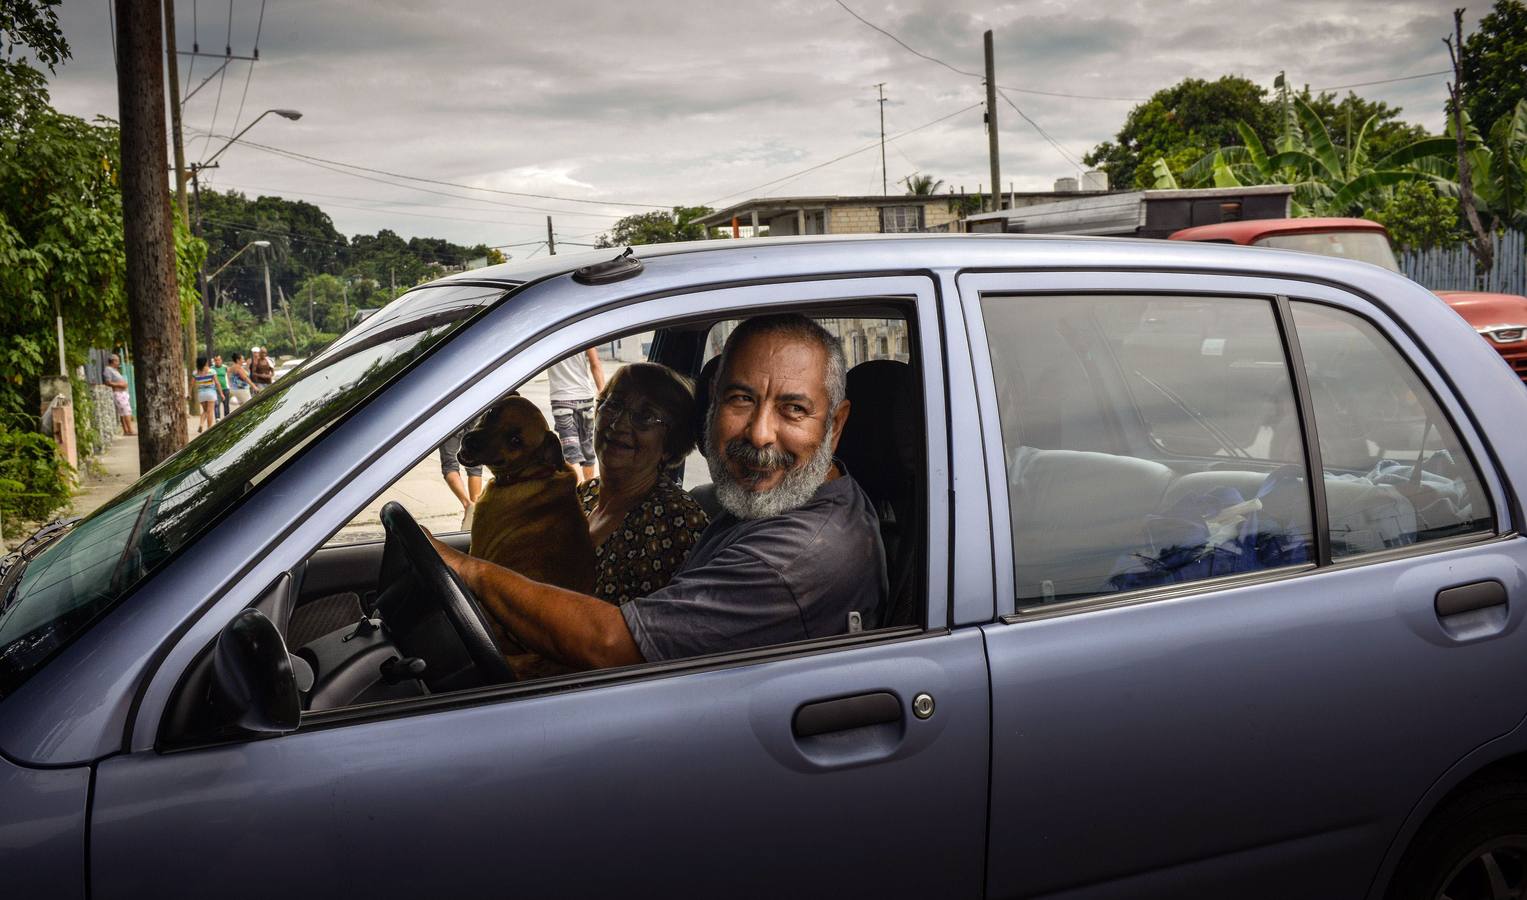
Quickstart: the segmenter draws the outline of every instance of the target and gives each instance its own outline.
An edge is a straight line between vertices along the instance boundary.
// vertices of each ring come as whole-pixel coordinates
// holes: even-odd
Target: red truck
[[[1369,262],[1396,272],[1400,270],[1385,227],[1374,221],[1352,218],[1269,218],[1224,222],[1187,228],[1172,233],[1168,239],[1253,245],[1308,252]],[[1527,382],[1527,296],[1471,291],[1436,291],[1438,295],[1476,329],[1502,356],[1523,380]]]

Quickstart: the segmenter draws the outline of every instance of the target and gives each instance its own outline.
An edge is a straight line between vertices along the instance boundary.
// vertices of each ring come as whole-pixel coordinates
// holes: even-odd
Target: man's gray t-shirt
[[[805,505],[780,515],[742,521],[726,512],[711,523],[667,587],[624,604],[620,609],[639,650],[647,661],[674,659],[847,633],[850,612],[860,612],[864,629],[877,627],[888,591],[885,558],[876,514],[869,499],[851,477],[844,475],[824,483]]]

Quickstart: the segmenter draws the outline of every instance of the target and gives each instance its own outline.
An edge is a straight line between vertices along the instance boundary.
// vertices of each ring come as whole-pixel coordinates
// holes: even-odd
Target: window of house
[[[923,206],[918,206],[881,207],[881,233],[905,233],[918,231],[922,228],[923,220]]]
[[[1491,529],[1491,511],[1479,475],[1440,405],[1410,366],[1374,326],[1351,313],[1312,303],[1294,302],[1292,306],[1311,391],[1325,479],[1333,559],[1430,540]]]
[[[1292,385],[1270,300],[1227,297],[1100,296],[987,297],[982,300],[1007,465],[1016,589],[1020,607],[1314,562],[1315,552],[1303,449]]]

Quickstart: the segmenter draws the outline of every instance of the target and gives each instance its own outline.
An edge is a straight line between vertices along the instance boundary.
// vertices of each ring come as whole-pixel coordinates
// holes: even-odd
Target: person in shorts
[[[215,417],[218,421],[229,413],[228,400],[229,386],[226,367],[220,354],[214,354],[212,358],[212,370],[218,384],[218,398],[215,405]]]
[[[594,418],[595,397],[604,389],[605,377],[596,348],[590,347],[555,364],[548,369],[551,405],[555,430],[560,440],[565,461],[579,469],[579,482],[590,479],[595,475]]]
[[[111,388],[114,403],[124,434],[130,436],[135,434],[130,398],[128,394],[128,383],[120,370],[120,358],[115,354],[108,356],[108,362],[103,371],[103,382]]]
[[[483,491],[483,465],[466,466],[467,480],[463,482],[459,458],[462,441],[467,429],[463,428],[446,439],[438,449],[442,475],[449,488],[463,506],[462,530],[470,530],[476,501]]]

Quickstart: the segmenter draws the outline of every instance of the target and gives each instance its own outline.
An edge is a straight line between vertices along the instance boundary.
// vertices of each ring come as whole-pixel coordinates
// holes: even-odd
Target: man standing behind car
[[[725,513],[712,521],[668,586],[615,607],[596,598],[544,584],[434,542],[437,550],[498,622],[534,652],[576,668],[598,668],[680,658],[840,634],[877,627],[888,591],[885,560],[876,513],[864,492],[832,457],[848,415],[845,360],[839,343],[815,322],[795,314],[747,319],[728,338],[715,380],[706,431],[706,458]]]
[[[593,438],[595,397],[604,389],[605,377],[596,348],[590,347],[555,364],[547,370],[550,389],[550,398],[555,430],[560,440],[564,459],[579,470],[579,482],[586,481],[595,475],[595,458]]]

